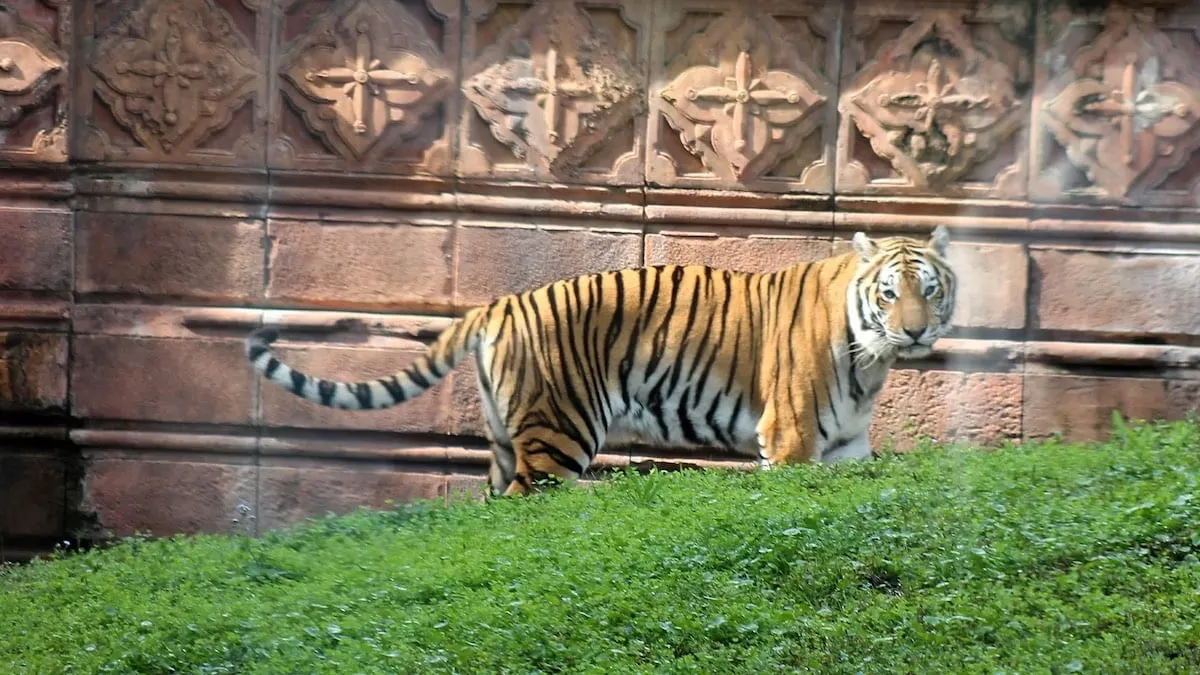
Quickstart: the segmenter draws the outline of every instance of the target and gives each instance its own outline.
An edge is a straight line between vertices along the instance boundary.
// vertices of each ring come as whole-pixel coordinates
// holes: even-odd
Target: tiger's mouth
[[[899,358],[904,359],[915,359],[927,357],[932,353],[932,347],[918,343],[907,346],[897,348],[896,353]]]

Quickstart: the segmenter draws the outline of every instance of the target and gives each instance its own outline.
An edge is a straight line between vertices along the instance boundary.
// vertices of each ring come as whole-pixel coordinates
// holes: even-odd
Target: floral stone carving
[[[33,110],[45,107],[44,124],[31,140],[17,140],[10,134],[3,141],[3,151],[11,157],[21,156],[46,161],[62,161],[66,159],[66,95],[61,89],[66,81],[66,56],[45,29],[21,19],[17,11],[0,11],[0,126],[13,126],[26,119]],[[60,7],[54,7],[61,17],[67,11]]]
[[[1195,64],[1149,21],[1136,19],[1129,11],[1110,11],[1104,32],[1075,55],[1065,76],[1071,78],[1059,92],[1043,103],[1044,121],[1073,164],[1084,170],[1090,180],[1114,198],[1125,198],[1136,188],[1152,188],[1189,159],[1200,143],[1200,80],[1194,72]]]
[[[691,44],[681,59],[691,63],[716,56],[717,65],[695,65],[682,71],[658,95],[667,104],[660,109],[689,152],[700,158],[705,167],[724,180],[744,182],[763,175],[800,144],[820,121],[817,113],[832,96],[833,86],[798,59],[784,58],[783,37],[777,34],[778,25],[773,20],[758,20],[744,14],[722,16]],[[786,64],[787,70],[770,67],[776,60]]]
[[[186,152],[229,123],[234,112],[255,93],[258,61],[228,15],[209,0],[146,0],[100,39],[92,69],[99,77],[95,90],[117,118],[147,148],[167,154]]]
[[[0,96],[4,96],[0,108],[0,124],[11,124],[21,117],[23,107],[39,104],[49,92],[49,88],[45,86],[50,77],[63,69],[63,62],[58,58],[45,54],[32,44],[19,38],[6,37],[0,40]]]
[[[292,96],[309,126],[324,136],[329,144],[355,159],[363,158],[386,136],[408,138],[420,130],[423,119],[435,111],[444,99],[451,76],[440,51],[417,20],[400,3],[364,0],[350,4],[345,11],[327,16],[325,23],[295,45],[285,57],[281,72],[300,95]]]
[[[479,61],[490,64],[469,78],[462,87],[465,96],[488,125],[493,136],[511,150],[515,157],[528,160],[537,171],[560,176],[572,172],[584,162],[610,132],[624,124],[645,108],[639,78],[632,63],[615,49],[607,35],[573,2],[542,2],[530,9],[484,53]]]
[[[1021,127],[1021,106],[1012,71],[1003,61],[981,51],[964,27],[960,12],[932,12],[908,26],[894,42],[884,47],[878,58],[856,76],[841,98],[840,110],[869,141],[875,154],[886,160],[913,188],[939,188],[964,176],[976,165],[993,154],[999,146]],[[855,162],[855,173],[866,175],[860,164]],[[867,183],[864,177],[850,182],[861,185]]]

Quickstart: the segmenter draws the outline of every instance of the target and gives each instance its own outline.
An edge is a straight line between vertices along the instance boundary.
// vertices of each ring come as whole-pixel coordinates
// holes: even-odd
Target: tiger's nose
[[[919,328],[915,330],[911,329],[905,328],[904,333],[909,336],[913,343],[917,343],[925,332],[924,328]]]

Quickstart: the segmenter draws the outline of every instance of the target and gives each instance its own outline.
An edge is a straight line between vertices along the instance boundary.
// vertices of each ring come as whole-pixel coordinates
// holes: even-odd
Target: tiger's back
[[[672,265],[604,272],[557,281],[533,290],[506,296],[469,312],[438,338],[425,358],[389,378],[361,383],[330,382],[299,373],[280,363],[267,348],[274,335],[258,333],[248,341],[248,354],[258,370],[272,380],[315,402],[351,409],[383,408],[410,399],[439,381],[468,351],[475,350],[479,387],[493,459],[488,478],[494,492],[525,492],[541,477],[579,477],[603,447],[637,441],[668,446],[718,447],[758,456],[763,464],[869,456],[866,438],[873,402],[895,357],[864,358],[863,319],[859,291],[870,262],[858,251],[761,275],[699,266]],[[883,240],[884,250],[920,256],[919,246],[904,248],[900,240]],[[877,252],[872,258],[878,264],[888,256]]]

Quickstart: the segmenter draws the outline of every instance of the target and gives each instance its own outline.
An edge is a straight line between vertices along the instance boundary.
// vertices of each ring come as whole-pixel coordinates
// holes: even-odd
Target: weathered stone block
[[[1116,253],[1041,249],[1032,251],[1035,281],[1031,301],[1036,311],[1037,327],[1046,330],[1085,331],[1139,335],[1196,334],[1200,327],[1200,294],[1196,291],[1200,278],[1200,256]]]
[[[959,289],[956,300],[955,325],[970,328],[990,328],[1019,329],[1025,326],[1029,260],[1024,248],[1017,245],[981,244],[962,242],[952,243],[948,251],[949,261],[959,280]]]
[[[57,456],[34,453],[10,454],[0,451],[0,534],[21,537],[53,537],[62,535],[64,526],[66,481],[64,460]]]
[[[452,376],[446,420],[446,426],[456,435],[484,438],[486,424],[480,398],[476,364],[473,359],[468,359],[459,365]]]
[[[162,339],[85,335],[76,337],[72,373],[72,396],[74,413],[81,417],[109,419],[220,424],[250,424],[255,375],[245,356],[242,341],[233,339]]]
[[[830,240],[809,237],[765,236],[760,235],[744,236],[722,233],[665,232],[656,234],[647,234],[645,242],[645,265],[670,264],[699,264],[750,272],[772,272],[800,262],[815,261],[832,254],[832,248]]]
[[[257,468],[253,466],[183,461],[162,461],[149,458],[110,458],[100,455],[89,462],[83,485],[82,511],[95,514],[102,527],[119,537],[143,532],[156,536],[167,536],[177,533],[254,532]]]
[[[595,231],[580,229],[543,229],[471,226],[459,230],[459,265],[456,304],[462,306],[485,304],[503,294],[528,290],[556,280],[582,274],[641,265],[641,239],[636,232]]]
[[[45,412],[66,412],[67,394],[67,370],[68,356],[67,339],[65,335],[49,333],[11,332],[0,334],[0,411]]]
[[[59,211],[41,210],[6,209],[0,211],[0,274],[0,289],[51,291],[69,290],[71,286],[71,214]]]
[[[328,513],[345,514],[363,507],[377,509],[387,508],[389,500],[394,503],[404,503],[422,499],[438,499],[445,495],[446,475],[440,474],[420,473],[373,467],[351,468],[305,464],[296,466],[262,466],[259,501],[261,511],[260,528],[266,530],[300,522],[307,518],[321,516]]]
[[[477,500],[484,498],[488,491],[486,483],[486,476],[481,474],[476,475],[470,474],[449,474],[447,478],[447,485],[446,492],[448,500],[462,499]]]
[[[261,297],[263,273],[263,247],[264,226],[262,221],[218,218],[135,214],[112,212],[82,212],[77,215],[76,260],[76,289],[83,293],[110,293],[207,301],[250,302]]]
[[[270,259],[270,275],[266,293],[270,301],[321,307],[421,310],[443,309],[449,304],[453,287],[453,232],[449,227],[400,225],[391,226],[323,223],[312,221],[272,220],[269,225],[273,244]]]
[[[1125,419],[1182,419],[1190,409],[1196,409],[1200,382],[1173,382],[1160,379],[1121,377],[1102,377],[1050,374],[1028,374],[1025,383],[1024,420],[1024,436],[1028,439],[1045,438],[1058,433],[1068,441],[1105,440],[1111,431],[1112,412],[1116,409]]]
[[[1019,374],[1003,373],[969,373],[949,371],[925,371],[898,369],[890,373],[887,383],[876,404],[875,416],[870,435],[873,448],[877,450],[890,440],[898,450],[912,449],[919,437],[931,438],[941,442],[962,442],[992,444],[1008,439],[1020,439],[1022,424],[1022,379]]]

